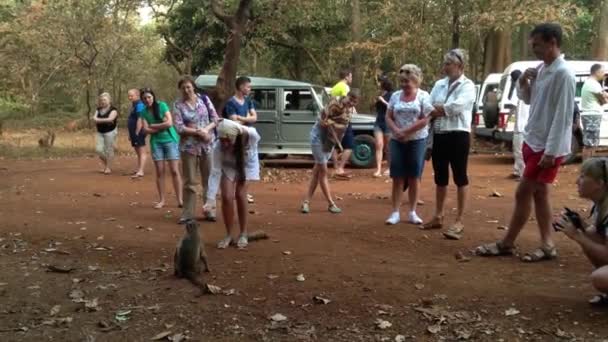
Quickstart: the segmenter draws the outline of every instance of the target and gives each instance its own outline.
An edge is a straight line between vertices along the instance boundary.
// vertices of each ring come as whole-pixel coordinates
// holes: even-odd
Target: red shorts
[[[545,151],[535,152],[524,142],[522,149],[523,158],[525,165],[523,177],[540,183],[550,184],[555,181],[559,168],[563,161],[564,157],[555,158],[554,166],[547,168],[542,168],[538,165]]]

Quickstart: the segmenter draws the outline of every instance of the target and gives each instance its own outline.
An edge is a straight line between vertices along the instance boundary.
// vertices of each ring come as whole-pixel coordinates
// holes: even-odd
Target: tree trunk
[[[229,33],[224,55],[224,62],[217,79],[215,91],[211,92],[210,96],[214,105],[218,112],[222,112],[224,104],[234,91],[234,81],[236,77],[241,47],[242,39],[248,25],[252,0],[240,0],[238,9],[234,15],[230,16],[225,15],[220,8],[220,2],[216,0],[212,2],[213,13],[229,27]]]
[[[529,34],[530,30],[528,26],[524,24],[520,26],[519,35],[519,60],[528,60],[529,58]]]
[[[460,0],[453,0],[452,5],[452,35],[451,48],[454,49],[458,48],[460,45],[460,35],[461,37],[460,30]]]
[[[608,0],[598,0],[599,13],[595,19],[595,34],[592,47],[592,58],[595,60],[604,60],[608,59]]]
[[[511,63],[511,29],[504,29],[502,30],[493,30],[487,35],[484,54],[484,74],[503,72],[506,67]]]
[[[351,21],[352,43],[359,43],[361,40],[361,17],[360,4],[359,0],[352,0],[352,14]],[[354,48],[352,52],[352,67],[353,79],[352,83],[353,87],[359,88],[362,84],[362,76],[363,74],[362,70],[363,66],[361,52],[359,48]]]

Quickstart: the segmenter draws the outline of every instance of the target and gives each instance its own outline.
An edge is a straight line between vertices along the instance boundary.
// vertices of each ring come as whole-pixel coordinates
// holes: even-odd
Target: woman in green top
[[[179,208],[183,207],[182,186],[182,181],[179,169],[180,152],[179,151],[179,136],[174,128],[171,113],[166,103],[161,101],[157,101],[154,93],[151,89],[147,88],[142,90],[141,95],[141,99],[146,108],[140,114],[140,122],[146,134],[150,135],[150,143],[152,156],[155,164],[156,174],[156,182],[159,195],[159,201],[153,207],[159,209],[165,205],[164,189],[165,161],[169,162],[170,169],[173,181],[174,190],[176,194]]]

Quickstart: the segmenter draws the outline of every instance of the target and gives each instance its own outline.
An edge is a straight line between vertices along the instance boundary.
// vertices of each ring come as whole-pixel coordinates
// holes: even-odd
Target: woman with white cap
[[[221,180],[220,184],[222,200],[222,213],[227,233],[226,237],[219,242],[217,248],[226,249],[233,241],[232,233],[235,225],[234,214],[235,200],[240,228],[240,234],[237,241],[237,247],[244,248],[248,245],[247,231],[248,219],[247,185],[247,181],[256,181],[260,179],[259,171],[258,144],[260,137],[255,128],[242,125],[232,120],[224,119],[218,124],[218,135],[219,141],[214,150],[214,163],[221,172]]]

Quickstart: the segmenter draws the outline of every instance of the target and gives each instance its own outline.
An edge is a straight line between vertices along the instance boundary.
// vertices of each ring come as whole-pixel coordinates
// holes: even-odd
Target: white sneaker
[[[387,225],[394,225],[400,222],[400,213],[396,211],[397,212],[393,212],[386,221],[385,221]]]
[[[423,220],[419,217],[415,211],[413,211],[408,214],[408,222],[414,224],[419,225],[423,223]]]

